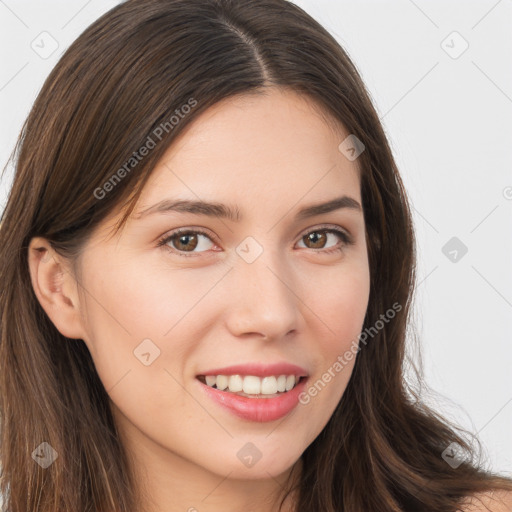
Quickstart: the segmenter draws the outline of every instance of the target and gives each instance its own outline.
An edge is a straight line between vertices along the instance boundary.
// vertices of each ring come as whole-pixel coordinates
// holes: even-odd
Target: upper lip
[[[293,364],[283,362],[281,363],[268,364],[254,363],[241,364],[220,368],[210,369],[200,373],[199,375],[205,376],[228,375],[258,376],[261,377],[269,376],[292,375],[303,377],[308,377],[308,372],[303,368]]]

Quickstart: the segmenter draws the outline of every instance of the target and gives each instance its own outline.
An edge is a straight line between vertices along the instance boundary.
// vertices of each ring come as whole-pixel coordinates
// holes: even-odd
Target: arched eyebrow
[[[194,214],[226,219],[235,222],[240,222],[243,218],[238,205],[227,205],[222,203],[197,200],[175,199],[164,199],[133,216],[138,220],[154,213],[168,213],[173,212]],[[342,209],[349,209],[358,211],[362,213],[362,208],[359,202],[353,198],[345,195],[326,202],[308,205],[300,209],[295,216],[296,221]]]

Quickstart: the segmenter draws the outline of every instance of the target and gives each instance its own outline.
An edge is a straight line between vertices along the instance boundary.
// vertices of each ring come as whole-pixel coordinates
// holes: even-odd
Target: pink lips
[[[268,376],[291,375],[302,377],[293,389],[273,398],[249,398],[227,391],[222,391],[209,386],[198,380],[201,388],[207,397],[239,417],[254,422],[265,422],[277,420],[289,414],[299,403],[299,397],[306,385],[308,373],[304,368],[287,363],[281,363],[269,365],[251,363],[243,365],[237,365],[204,371],[200,375],[205,376],[228,375],[239,375],[243,376],[252,375],[262,377]]]
[[[252,375],[262,377],[268,376],[293,375],[300,377],[304,377],[308,376],[308,372],[304,368],[288,363],[279,363],[268,365],[257,363],[247,363],[249,364],[237,365],[215,369],[210,369],[199,374],[200,375],[208,376],[225,375],[243,375],[241,376]]]

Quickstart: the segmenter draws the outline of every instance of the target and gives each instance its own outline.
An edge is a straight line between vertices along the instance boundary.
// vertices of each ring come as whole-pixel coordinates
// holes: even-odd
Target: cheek
[[[165,281],[152,279],[151,272],[135,272],[135,268],[120,265],[117,269],[112,268],[101,275],[91,273],[86,296],[87,321],[89,338],[87,342],[97,372],[106,390],[116,407],[134,424],[140,428],[148,427],[147,419],[154,417],[156,411],[165,423],[172,426],[177,417],[172,411],[181,410],[185,416],[190,416],[190,402],[179,383],[183,380],[182,368],[187,359],[189,350],[193,350],[188,337],[180,330],[185,322],[187,313],[205,292],[202,288],[193,292],[179,292],[187,289],[185,281],[179,283],[178,272],[173,277],[173,286],[178,292],[171,289]],[[187,419],[180,416],[179,421]]]
[[[360,333],[361,333],[368,304],[370,286],[368,269],[363,262],[338,268],[335,275],[325,275],[318,283],[317,292],[309,295],[307,304],[315,314],[310,315],[310,324],[313,328],[312,337],[317,344],[315,349],[319,357],[315,366],[315,380],[309,383],[303,403],[309,402],[312,407],[318,410],[318,414],[326,423],[341,398],[350,378],[357,357]],[[333,286],[334,281],[337,285]]]
[[[162,269],[162,265],[148,265],[135,258],[103,257],[99,260],[89,259],[85,267],[89,270],[84,277],[84,321],[88,335],[87,344],[107,391],[129,372],[133,373],[145,368],[169,368],[175,375],[180,373],[189,353],[195,349],[184,329],[190,329],[190,319],[208,303],[208,293],[227,271],[223,268],[210,268],[199,277],[197,269],[193,277],[184,268]],[[145,372],[144,377],[149,385],[158,388],[158,383],[150,381],[156,372]],[[196,326],[196,331],[209,326]],[[150,366],[143,365],[149,361],[153,361]]]
[[[317,284],[314,296],[314,305],[311,301],[312,297],[310,293],[307,305],[314,311],[325,325],[326,335],[323,339],[328,340],[329,347],[335,350],[341,350],[355,338],[356,340],[361,331],[368,305],[370,286],[369,270],[363,259],[347,266],[341,266],[332,273],[324,275]]]

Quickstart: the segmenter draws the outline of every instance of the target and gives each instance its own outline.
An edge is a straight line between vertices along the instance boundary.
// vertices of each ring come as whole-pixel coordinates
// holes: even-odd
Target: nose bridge
[[[252,333],[260,333],[269,337],[280,337],[286,335],[290,330],[295,329],[298,316],[298,299],[294,292],[293,273],[287,270],[285,257],[277,251],[265,248],[262,243],[249,237],[237,247],[238,256],[235,261],[231,277],[231,285],[235,288],[231,297],[229,308],[232,312],[228,319],[232,331],[237,334]]]

